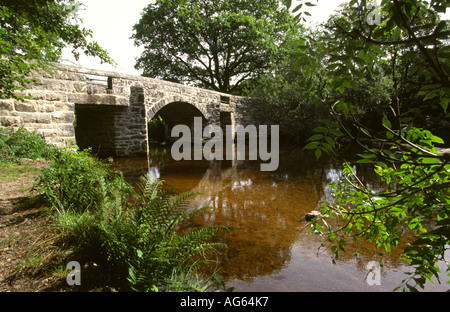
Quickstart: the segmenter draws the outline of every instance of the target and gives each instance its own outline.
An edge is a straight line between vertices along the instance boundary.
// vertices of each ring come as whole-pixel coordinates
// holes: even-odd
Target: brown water
[[[177,188],[180,192],[196,190],[202,193],[193,204],[196,208],[207,205],[217,208],[195,221],[196,225],[227,225],[239,228],[224,240],[228,247],[219,259],[221,269],[220,273],[229,287],[234,287],[235,291],[275,292],[324,291],[391,291],[407,277],[404,273],[412,270],[399,260],[396,252],[384,257],[378,256],[381,251],[368,244],[357,247],[362,253],[356,258],[354,248],[349,246],[346,253],[335,266],[332,262],[330,253],[325,249],[317,251],[324,238],[308,234],[309,229],[304,219],[306,213],[318,208],[320,202],[332,199],[330,184],[339,180],[341,159],[334,159],[318,162],[309,154],[297,150],[280,153],[280,168],[275,172],[260,172],[258,162],[242,162],[172,161],[170,154],[170,148],[152,147],[149,159],[145,158],[116,159],[115,166],[124,172],[126,178],[131,182],[135,181],[143,174],[150,172],[156,178],[166,181],[166,186]],[[369,286],[365,278],[370,271],[365,267],[369,261],[378,261],[381,265],[381,285]],[[361,167],[356,169],[369,187],[375,188],[379,187],[378,182],[368,169]],[[439,284],[430,284],[426,291],[447,291],[445,272]]]

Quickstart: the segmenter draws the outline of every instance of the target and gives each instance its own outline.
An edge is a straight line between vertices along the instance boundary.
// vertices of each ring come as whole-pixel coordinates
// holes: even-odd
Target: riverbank
[[[59,291],[59,285],[62,278],[51,272],[47,272],[39,266],[42,260],[35,252],[38,247],[38,242],[42,242],[46,237],[45,227],[48,223],[46,212],[47,207],[39,199],[37,192],[32,190],[33,184],[41,169],[49,165],[45,160],[25,160],[19,164],[4,165],[0,169],[0,292],[28,292]]]
[[[192,229],[182,233],[177,231],[179,224],[211,207],[188,213],[182,208],[186,201],[196,196],[195,192],[179,195],[163,189],[160,182],[152,182],[147,174],[143,176],[137,189],[126,182],[121,173],[110,169],[110,165],[101,161],[87,151],[49,146],[36,134],[23,130],[13,133],[7,130],[0,132],[0,234],[0,292],[53,292],[168,291],[206,291],[213,287],[222,287],[217,276],[203,278],[196,273],[206,256],[214,253],[223,245],[215,240],[233,230],[227,227],[213,226]],[[74,267],[78,267],[75,284],[67,280]],[[83,270],[83,281],[80,286],[80,270]],[[46,159],[46,161],[34,161],[30,159]]]

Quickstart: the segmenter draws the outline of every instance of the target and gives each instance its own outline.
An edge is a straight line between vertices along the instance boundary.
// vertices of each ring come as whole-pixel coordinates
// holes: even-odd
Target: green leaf
[[[444,140],[441,138],[437,136],[433,135],[431,137],[432,142],[439,144],[444,144]]]
[[[440,101],[440,105],[443,107],[444,111],[444,113],[447,113],[447,110],[449,105],[450,99],[448,98],[442,98]]]
[[[392,124],[391,123],[385,114],[382,119],[382,120],[383,126],[384,124],[387,128],[391,129],[392,128]]]
[[[301,9],[303,5],[304,4],[299,4],[297,7],[296,6],[292,12],[293,13],[294,13]]]
[[[292,0],[285,0],[284,3],[287,8],[290,9],[292,5]]]
[[[328,132],[328,129],[326,127],[320,126],[315,128],[314,127],[313,132],[324,133]]]
[[[332,128],[328,130],[330,131],[329,132],[332,134],[337,137],[341,137],[345,135],[338,129],[334,129]]]
[[[320,143],[321,142],[313,141],[315,142],[311,142],[307,144],[304,148],[306,150],[310,150],[318,148],[318,147]]]
[[[331,138],[327,136],[326,138],[325,136],[325,139],[332,148],[335,148],[335,141]]]
[[[394,134],[392,132],[388,131],[386,132],[386,136],[389,140],[390,139],[394,138]]]
[[[323,134],[316,134],[312,135],[309,139],[308,137],[308,141],[316,141],[321,140],[325,137],[324,136]]]
[[[359,163],[374,163],[374,161],[370,159],[360,159],[355,162]]]
[[[439,159],[435,158],[423,158],[422,161],[422,163],[427,164],[436,164],[440,163]]]
[[[427,94],[424,99],[424,101],[426,101],[432,99],[438,95],[438,91],[437,90],[433,90],[433,91],[427,93]]]
[[[375,154],[367,153],[365,154],[358,154],[358,156],[362,157],[360,158],[369,159],[373,159],[377,157]]]
[[[315,156],[317,160],[320,159],[320,158],[322,154],[322,150],[320,149],[316,149],[315,152]]]

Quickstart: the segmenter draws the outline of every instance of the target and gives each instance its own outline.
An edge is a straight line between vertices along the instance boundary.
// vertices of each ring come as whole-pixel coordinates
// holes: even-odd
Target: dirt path
[[[51,273],[39,272],[35,265],[40,259],[30,251],[36,249],[37,243],[47,234],[43,230],[48,221],[42,202],[35,199],[36,192],[29,190],[39,173],[39,168],[48,165],[42,161],[25,161],[22,165],[0,169],[0,292],[30,292],[53,291],[58,290],[56,285],[60,283],[61,278]]]

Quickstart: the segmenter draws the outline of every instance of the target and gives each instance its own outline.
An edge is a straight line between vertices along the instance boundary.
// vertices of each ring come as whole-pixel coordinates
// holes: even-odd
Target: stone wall
[[[54,143],[62,143],[66,141],[73,143],[75,142],[73,123],[74,121],[74,103],[68,102],[66,97],[60,93],[55,93],[38,90],[36,91],[26,91],[21,94],[30,98],[20,101],[11,99],[5,100],[0,100],[0,125],[4,127],[10,127],[17,128],[22,126],[29,130],[35,130],[44,135],[49,142]]]
[[[111,95],[107,90],[107,86],[100,85],[87,79],[85,70],[77,71],[78,67],[74,67],[55,64],[54,70],[50,73],[43,70],[37,70],[34,76],[36,82],[30,84],[26,90],[17,92],[17,96],[24,97],[24,101],[12,99],[0,100],[0,126],[17,128],[23,127],[31,131],[36,131],[44,136],[49,143],[60,145],[76,143],[74,123],[75,119],[75,108],[77,104],[84,104],[117,106],[128,106],[126,98]]]
[[[101,154],[112,154],[112,156],[127,156],[144,155],[148,152],[147,123],[161,109],[173,103],[188,103],[200,111],[207,123],[220,125],[221,112],[228,112],[233,124],[243,120],[238,108],[242,98],[221,93],[150,78],[122,74],[114,72],[94,70],[76,66],[58,64],[54,64],[54,68],[50,73],[39,69],[35,74],[36,82],[29,85],[26,90],[17,93],[25,98],[23,101],[11,99],[0,100],[0,126],[17,128],[22,127],[42,133],[49,143],[61,145],[68,144],[78,144],[82,147],[90,146]],[[171,114],[182,114],[187,112],[180,111]]]
[[[125,110],[116,111],[115,116],[115,125],[116,139],[115,146],[116,156],[122,157],[127,156],[140,156],[147,155],[148,151],[148,144],[147,127],[148,123],[146,115],[146,111],[144,101],[144,90],[140,85],[130,86],[129,105]]]

